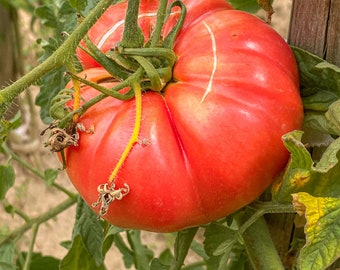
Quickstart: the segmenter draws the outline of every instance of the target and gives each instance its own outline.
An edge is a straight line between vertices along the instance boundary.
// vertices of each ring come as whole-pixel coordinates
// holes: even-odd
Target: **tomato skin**
[[[113,202],[104,218],[116,226],[162,232],[169,232],[206,223],[228,215],[257,198],[271,183],[287,162],[288,154],[281,141],[281,136],[287,132],[301,127],[303,114],[299,91],[298,73],[293,55],[286,43],[267,25],[251,15],[231,9],[225,1],[186,1],[188,16],[175,44],[174,50],[178,58],[173,70],[174,82],[169,84],[162,94],[151,92],[143,93],[141,132],[139,136],[142,143],[136,143],[114,181],[117,188],[122,187],[127,183],[131,192],[121,200]],[[95,134],[80,133],[79,147],[69,147],[66,152],[67,172],[74,185],[89,205],[98,199],[97,185],[106,183],[131,136],[135,119],[135,100],[121,101],[108,97],[94,106],[79,119],[86,127],[95,126]],[[112,7],[94,27],[95,31],[101,30],[104,34],[113,22],[120,19],[124,3]],[[86,70],[80,75],[96,82],[107,75],[103,68],[98,67]],[[87,100],[99,93],[85,85],[82,89],[82,96]],[[155,11],[156,1],[142,1],[141,11]],[[120,40],[121,31],[114,34],[105,46],[110,47]],[[143,32],[148,35],[153,19],[142,23]],[[82,59],[85,67],[97,66],[95,62]],[[175,19],[175,14],[164,30],[169,30]],[[101,83],[111,88],[115,83]]]

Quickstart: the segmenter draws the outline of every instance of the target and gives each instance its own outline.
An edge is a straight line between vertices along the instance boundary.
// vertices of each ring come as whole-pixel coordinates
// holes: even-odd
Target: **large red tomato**
[[[293,54],[283,39],[269,26],[255,17],[240,11],[233,10],[224,0],[209,1],[185,0],[188,12],[186,21],[175,43],[174,50],[178,58],[173,70],[173,82],[169,83],[161,93],[149,91],[143,93],[140,140],[145,143],[135,144],[115,180],[116,188],[123,187],[126,182],[131,190],[124,198],[113,202],[104,218],[113,224],[122,227],[164,232],[177,230],[209,222],[227,215],[256,199],[271,183],[287,162],[288,154],[281,141],[282,135],[301,126],[303,114],[298,88],[298,73]],[[79,119],[86,127],[95,126],[95,134],[80,133],[79,147],[69,147],[66,153],[68,175],[89,206],[98,199],[97,185],[106,183],[130,138],[135,123],[135,100],[121,101],[109,97],[95,105]],[[90,36],[103,51],[107,50],[120,40],[122,32],[121,24],[126,6],[125,2],[110,8],[90,31]],[[147,38],[155,21],[156,1],[141,1],[141,26]],[[102,67],[84,70],[87,79],[97,82],[108,76]],[[79,51],[79,56],[86,68],[99,65]],[[85,100],[99,94],[91,88],[86,86],[82,89]],[[165,28],[166,32],[174,23],[177,15],[175,13]],[[102,83],[108,87],[113,87],[112,83]]]

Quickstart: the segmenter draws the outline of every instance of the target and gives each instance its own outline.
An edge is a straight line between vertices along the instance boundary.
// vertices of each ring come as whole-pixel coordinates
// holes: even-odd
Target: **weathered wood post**
[[[317,55],[322,58],[336,65],[340,65],[340,0],[293,0],[291,15],[290,29],[288,35],[288,43],[306,50]],[[287,253],[290,247],[291,235],[296,234],[303,233],[303,228],[294,228],[294,215],[290,214],[283,215],[270,215],[266,218],[270,229],[272,237],[278,252],[284,264],[287,268],[291,267],[292,261]],[[293,260],[294,254],[291,254]]]
[[[339,66],[340,64],[340,0],[293,0],[292,13],[289,35],[288,40],[289,44],[294,45],[313,53],[330,62]]]

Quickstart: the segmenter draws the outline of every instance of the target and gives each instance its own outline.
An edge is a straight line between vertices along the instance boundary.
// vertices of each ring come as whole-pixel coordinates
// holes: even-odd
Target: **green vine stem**
[[[22,166],[30,171],[35,175],[39,177],[40,179],[45,180],[45,178],[44,174],[33,167],[25,161],[18,156],[8,147],[6,143],[3,143],[2,146],[3,149],[6,153],[9,156],[14,160],[16,161]],[[78,196],[74,193],[73,193],[67,189],[60,185],[54,182],[53,181],[52,186],[64,193],[71,198],[75,198]]]
[[[34,224],[32,227],[32,237],[30,242],[29,247],[25,261],[25,263],[23,269],[24,270],[30,270],[30,266],[33,253],[34,247],[34,246],[38,232],[39,226],[39,224]]]
[[[143,46],[144,40],[144,36],[142,31],[138,24],[138,16],[139,10],[140,0],[128,0],[128,6],[125,19],[123,35],[121,42],[120,42],[123,47],[127,47],[138,48]]]
[[[255,222],[253,222],[249,227],[244,225],[249,222],[248,216],[254,217],[256,214],[252,209],[247,208],[243,211],[241,211],[234,216],[237,222],[241,227],[239,228],[247,228],[242,232],[241,232],[245,248],[252,266],[254,270],[271,269],[280,270],[284,270],[281,260],[277,252],[273,242],[271,238],[270,233],[266,224],[265,220],[263,216],[264,212],[260,211],[262,213],[260,217],[257,217]]]
[[[20,227],[12,231],[11,233],[0,240],[0,246],[2,245],[9,240],[18,239],[27,231],[32,228],[35,224],[39,225],[53,218],[62,212],[70,207],[77,202],[78,197],[68,198],[64,201],[58,205],[42,214],[35,218],[30,219],[30,220]]]
[[[101,0],[97,5],[91,12],[77,28],[59,48],[47,59],[11,85],[5,88],[0,91],[0,119],[6,111],[8,107],[14,100],[18,95],[39,79],[44,75],[50,71],[65,64],[68,61],[74,58],[72,56],[80,41],[86,34],[90,28],[102,14],[114,1],[110,0]]]
[[[171,266],[169,270],[178,270],[182,269],[183,264],[186,257],[190,248],[192,241],[197,232],[199,227],[192,227],[194,228],[190,228],[182,230],[177,233],[177,235],[174,248],[175,248],[174,253],[174,258]]]

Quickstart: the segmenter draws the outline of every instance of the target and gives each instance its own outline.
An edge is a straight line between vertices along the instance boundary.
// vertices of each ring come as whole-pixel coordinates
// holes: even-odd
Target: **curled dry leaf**
[[[271,4],[271,1],[269,0],[257,0],[258,3],[261,8],[265,11],[266,11],[266,22],[269,23],[271,22],[271,17],[274,12],[274,10]]]

